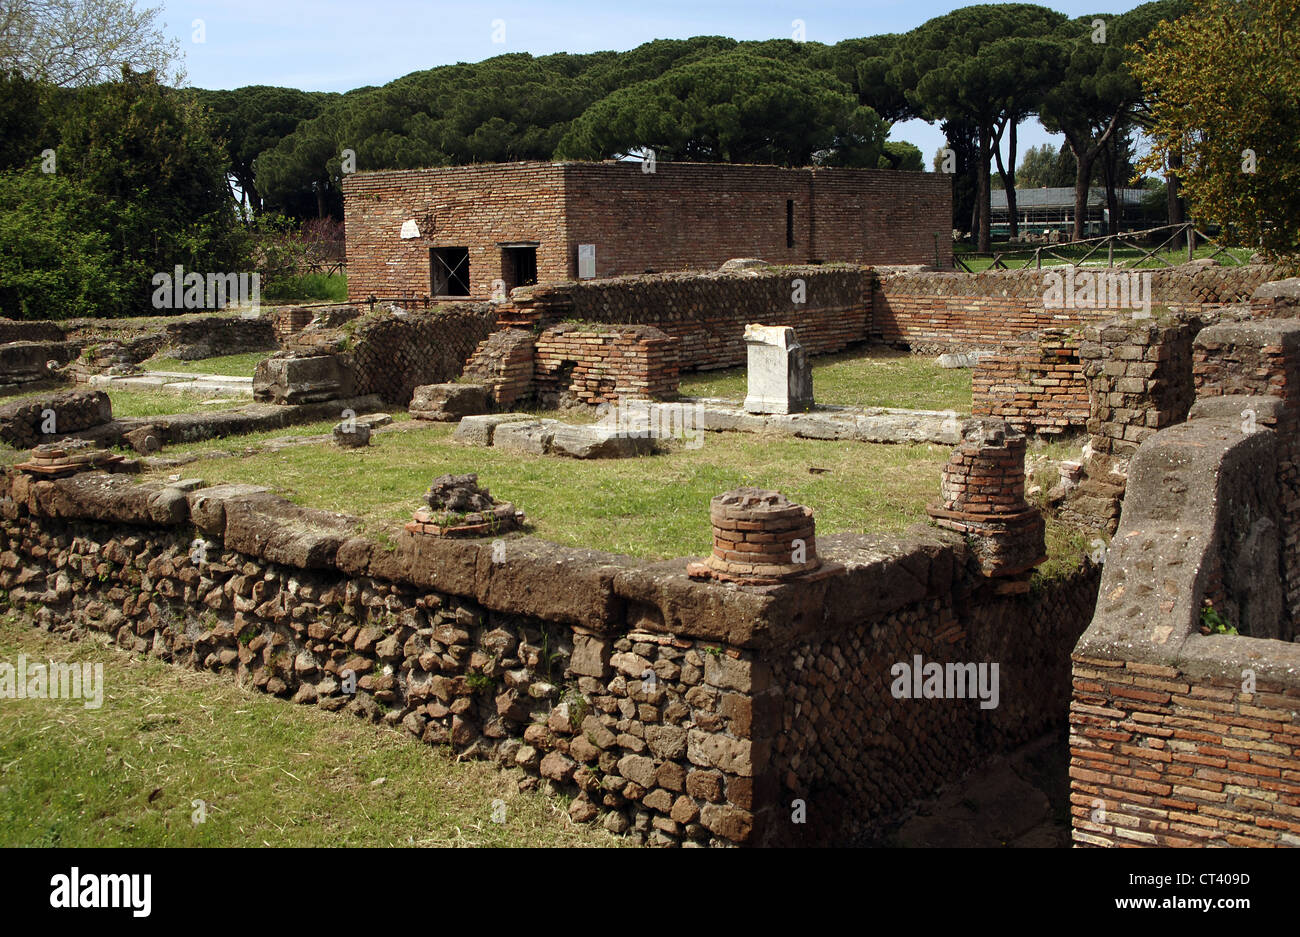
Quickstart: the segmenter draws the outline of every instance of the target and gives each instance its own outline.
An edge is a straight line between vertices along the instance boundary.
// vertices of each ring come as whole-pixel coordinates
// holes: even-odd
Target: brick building
[[[533,282],[717,267],[732,257],[755,256],[772,263],[951,264],[951,183],[941,174],[849,169],[788,169],[766,166],[660,162],[652,173],[636,162],[546,163],[535,162],[361,173],[347,177],[344,187],[350,301],[403,296],[468,296],[483,298]]]

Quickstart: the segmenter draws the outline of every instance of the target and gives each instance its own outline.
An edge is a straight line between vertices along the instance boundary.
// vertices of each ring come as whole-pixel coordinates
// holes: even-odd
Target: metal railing
[[[968,272],[976,272],[966,261],[986,258],[992,261],[986,269],[1028,269],[1042,269],[1044,257],[1060,262],[1049,266],[1066,264],[1083,265],[1104,249],[1107,267],[1116,267],[1115,246],[1140,252],[1140,257],[1120,257],[1119,267],[1138,267],[1150,259],[1170,268],[1176,266],[1161,254],[1181,249],[1181,241],[1186,240],[1187,262],[1196,259],[1197,242],[1216,248],[1202,260],[1225,258],[1228,265],[1245,265],[1245,261],[1189,222],[1122,234],[1108,235],[1066,242],[985,253],[954,254],[954,268]],[[1152,235],[1167,233],[1159,243],[1148,249]],[[1024,257],[1024,262],[1012,267],[1006,260]],[[1100,258],[1092,264],[1101,265]],[[1068,257],[1064,251],[1072,251]]]

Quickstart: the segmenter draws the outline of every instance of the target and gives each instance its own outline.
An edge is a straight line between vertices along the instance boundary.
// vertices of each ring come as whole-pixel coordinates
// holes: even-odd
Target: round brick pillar
[[[942,508],[948,511],[982,515],[1015,515],[1030,508],[1024,499],[1025,483],[1024,467],[1027,441],[1023,434],[1004,422],[980,420],[968,429],[944,470],[942,478]]]
[[[999,420],[977,420],[969,424],[943,472],[940,503],[930,505],[927,511],[937,525],[968,535],[985,577],[1020,577],[1026,590],[1029,572],[1046,558],[1045,524],[1040,511],[1025,501],[1024,465],[1027,441],[1023,433]]]
[[[713,533],[712,554],[702,563],[688,565],[688,574],[694,577],[758,584],[774,584],[802,576],[820,568],[821,562],[816,554],[814,521],[811,509],[791,502],[780,492],[751,488],[739,488],[713,498],[709,507]]]

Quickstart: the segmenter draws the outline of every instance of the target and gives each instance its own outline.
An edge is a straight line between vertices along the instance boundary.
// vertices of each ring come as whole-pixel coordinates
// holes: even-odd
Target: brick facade
[[[711,269],[734,257],[758,257],[775,264],[838,262],[951,264],[950,217],[951,181],[941,174],[847,169],[788,169],[766,166],[660,163],[653,174],[642,171],[641,163],[523,163],[366,173],[349,176],[344,185],[350,301],[429,294],[433,287],[433,250],[467,248],[469,295],[484,299],[523,284],[516,273],[511,245],[535,248],[537,282],[577,279],[579,244],[595,244],[595,274],[598,278],[688,269]],[[419,236],[402,238],[403,223],[414,220]]]
[[[1300,687],[1263,680],[1252,694],[1243,692],[1240,678],[1202,678],[1177,666],[1075,656],[1074,699],[1070,708],[1073,835],[1076,844],[1095,846],[1128,845],[1174,847],[1221,845],[1243,847],[1300,845],[1300,765],[1295,754],[1300,747]]]

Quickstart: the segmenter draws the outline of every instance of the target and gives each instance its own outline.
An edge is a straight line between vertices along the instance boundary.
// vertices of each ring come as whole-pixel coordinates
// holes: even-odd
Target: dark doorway
[[[469,252],[467,247],[444,247],[431,249],[430,254],[431,282],[431,295],[436,296],[470,296]]]
[[[502,247],[502,274],[507,294],[515,287],[532,285],[537,283],[537,245],[511,245]]]

